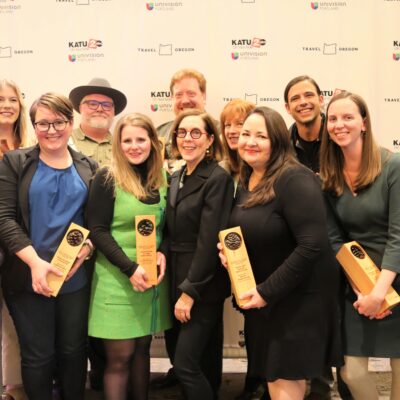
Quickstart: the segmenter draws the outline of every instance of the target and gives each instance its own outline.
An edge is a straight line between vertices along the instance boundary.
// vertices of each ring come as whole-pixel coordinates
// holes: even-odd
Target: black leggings
[[[104,345],[107,361],[104,376],[104,390],[105,400],[126,400],[129,382],[133,400],[147,400],[148,396],[148,392],[150,371],[150,347],[152,335],[132,339],[124,339],[120,340],[104,339]]]

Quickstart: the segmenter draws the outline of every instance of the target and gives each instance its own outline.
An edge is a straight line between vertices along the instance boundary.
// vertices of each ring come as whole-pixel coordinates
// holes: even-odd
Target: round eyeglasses
[[[179,129],[175,131],[175,133],[176,137],[181,138],[185,138],[189,132],[190,137],[193,139],[199,139],[203,134],[207,135],[207,133],[206,132],[202,132],[199,128],[194,128],[190,131],[187,131],[187,130],[183,128],[179,128]]]
[[[57,120],[53,122],[42,121],[36,122],[35,121],[34,125],[37,130],[41,132],[48,132],[50,128],[51,125],[55,131],[63,131],[66,127],[69,121],[61,120]]]
[[[105,111],[112,111],[110,110],[114,109],[114,103],[112,102],[106,101],[100,102],[102,101],[92,100],[88,100],[84,101],[80,104],[86,104],[90,110],[97,110],[101,104],[102,109]]]

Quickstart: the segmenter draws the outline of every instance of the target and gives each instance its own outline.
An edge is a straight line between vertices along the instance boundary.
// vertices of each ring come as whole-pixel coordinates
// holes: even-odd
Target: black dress
[[[257,285],[257,289],[268,305],[260,310],[250,310],[245,312],[247,334],[251,336],[250,356],[255,369],[259,372],[263,371],[268,382],[280,379],[298,380],[321,376],[327,366],[340,366],[342,362],[340,340],[338,292],[339,288],[339,269],[328,241],[325,212],[320,185],[313,173],[301,165],[286,170],[276,182],[274,188],[276,197],[268,204],[245,208],[241,207],[249,193],[244,189],[239,187],[229,226],[241,226]]]

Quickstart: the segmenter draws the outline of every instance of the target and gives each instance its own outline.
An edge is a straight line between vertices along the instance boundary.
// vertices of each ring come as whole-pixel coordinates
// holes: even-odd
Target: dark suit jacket
[[[31,279],[30,268],[18,258],[15,253],[32,244],[29,235],[29,188],[33,177],[36,171],[40,153],[39,146],[7,152],[0,164],[0,239],[7,251],[5,263],[2,267],[2,285],[4,290],[10,293],[21,291]],[[80,176],[89,189],[90,180],[97,168],[97,163],[91,159],[69,148],[75,166]]]
[[[167,224],[169,248],[169,263],[168,267],[171,275],[172,293],[172,300],[176,300],[180,296],[181,292],[185,292],[197,301],[209,303],[224,300],[230,293],[229,279],[225,269],[220,265],[217,246],[219,230],[226,229],[232,206],[234,189],[233,181],[229,174],[214,160],[209,161],[203,160],[192,173],[183,187],[179,190],[179,182],[182,171],[178,171],[172,176],[167,205]]]

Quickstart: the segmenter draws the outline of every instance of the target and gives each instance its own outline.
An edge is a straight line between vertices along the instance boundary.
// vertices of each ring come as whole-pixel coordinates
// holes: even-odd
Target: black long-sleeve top
[[[112,264],[119,268],[123,273],[129,277],[133,275],[139,265],[127,257],[127,256],[111,234],[111,228],[114,212],[114,204],[115,200],[114,183],[106,180],[108,169],[103,167],[95,176],[91,186],[88,203],[88,227],[91,233],[90,236],[94,244]],[[139,174],[142,184],[145,185],[147,178],[147,167],[145,163],[131,167]],[[160,200],[160,195],[158,191],[157,192],[140,201],[146,204],[157,204]]]

